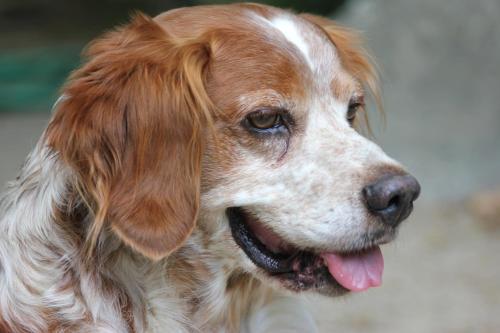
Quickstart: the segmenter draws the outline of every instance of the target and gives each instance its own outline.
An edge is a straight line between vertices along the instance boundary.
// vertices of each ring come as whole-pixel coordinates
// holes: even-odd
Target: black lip
[[[233,238],[240,247],[253,262],[254,264],[272,274],[292,272],[293,261],[297,257],[298,252],[287,256],[273,253],[266,248],[248,228],[245,222],[245,214],[244,210],[238,207],[227,208],[226,212],[229,222]]]

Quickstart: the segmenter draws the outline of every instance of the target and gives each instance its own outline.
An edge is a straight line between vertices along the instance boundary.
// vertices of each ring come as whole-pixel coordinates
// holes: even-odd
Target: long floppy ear
[[[57,105],[57,109],[46,133],[48,143],[76,173],[79,187],[83,190],[95,214],[95,221],[89,233],[90,249],[94,248],[98,235],[104,226],[110,225],[123,241],[148,257],[158,259],[166,256],[181,245],[194,228],[199,208],[201,159],[203,147],[202,133],[210,119],[210,101],[204,88],[209,51],[207,44],[200,41],[179,41],[169,35],[152,19],[140,14],[126,27],[110,33],[90,45],[87,52],[88,61],[72,75],[64,90],[64,99]]]
[[[304,19],[315,25],[324,31],[336,47],[338,53],[344,67],[357,79],[361,82],[373,97],[379,111],[383,111],[381,100],[381,96],[379,78],[375,63],[372,58],[363,46],[363,41],[360,34],[353,30],[343,27],[328,19],[320,16],[305,13],[299,15]],[[365,113],[366,124],[370,132],[370,129],[367,117],[367,113]]]

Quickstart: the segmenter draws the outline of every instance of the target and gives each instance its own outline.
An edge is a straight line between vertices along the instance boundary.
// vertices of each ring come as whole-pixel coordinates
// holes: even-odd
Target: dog
[[[420,190],[419,183],[404,168],[358,132],[368,94],[377,95],[377,75],[356,34],[321,17],[254,4],[234,4],[174,9],[153,18],[137,13],[130,23],[95,40],[88,46],[85,63],[70,76],[55,107],[49,124],[15,181],[10,183],[0,203],[0,332],[59,332],[315,332],[315,322],[296,294],[317,293],[332,297],[381,285],[383,258],[379,246],[394,239],[401,221],[409,215]]]

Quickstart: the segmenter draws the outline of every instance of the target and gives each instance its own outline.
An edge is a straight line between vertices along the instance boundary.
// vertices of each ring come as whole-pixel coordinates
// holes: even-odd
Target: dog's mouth
[[[267,274],[280,280],[285,287],[294,291],[315,290],[323,294],[332,295],[342,294],[351,291],[361,291],[381,284],[384,263],[380,248],[376,246],[347,253],[322,252],[309,249],[301,249],[289,243],[264,225],[253,215],[240,207],[227,208],[226,213],[228,217],[232,235],[235,241],[256,266],[264,270]]]

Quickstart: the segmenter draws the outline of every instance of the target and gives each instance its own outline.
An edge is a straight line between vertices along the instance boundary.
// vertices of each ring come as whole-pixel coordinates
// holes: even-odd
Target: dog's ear
[[[373,59],[366,50],[363,45],[364,44],[360,34],[351,29],[343,27],[328,19],[320,16],[305,13],[299,15],[323,31],[335,46],[342,63],[346,70],[350,73],[361,83],[374,99],[379,110],[382,111],[381,94],[378,73]],[[365,113],[366,124],[369,130],[368,120]]]
[[[300,14],[301,17],[323,30],[327,35],[335,46],[343,65],[351,73],[371,90],[374,94],[378,94],[378,75],[373,60],[363,46],[363,41],[360,34],[353,30],[343,27],[328,19],[323,17],[310,14]]]
[[[57,104],[54,116],[46,133],[48,143],[75,172],[81,189],[95,214],[95,222],[89,232],[89,242],[93,248],[101,228],[109,225],[124,242],[150,258],[159,259],[167,255],[180,246],[192,231],[196,221],[199,207],[201,162],[203,146],[203,133],[210,120],[211,102],[204,89],[209,52],[208,43],[200,41],[180,41],[170,36],[153,19],[139,14],[125,28],[109,33],[89,46],[87,53],[88,61],[72,75],[64,90],[64,98]]]

